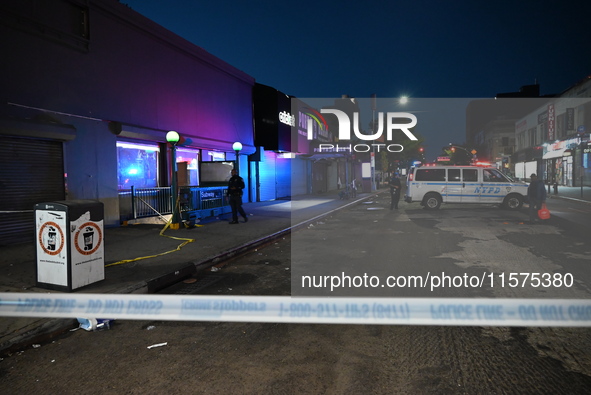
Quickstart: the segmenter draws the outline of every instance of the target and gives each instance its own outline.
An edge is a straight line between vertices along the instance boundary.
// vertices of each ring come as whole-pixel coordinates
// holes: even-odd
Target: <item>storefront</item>
[[[545,179],[552,184],[557,183],[558,185],[569,186],[579,185],[580,180],[576,180],[576,163],[581,161],[576,159],[577,153],[581,154],[579,148],[581,144],[581,137],[577,137],[559,141],[549,144],[544,144],[544,148],[543,161],[546,178]]]
[[[258,151],[249,157],[251,183],[256,186],[251,192],[255,201],[263,201],[279,199],[287,199],[292,196],[310,193],[310,174],[311,168],[302,154],[307,154],[309,150],[309,142],[298,131],[306,121],[297,100],[273,88],[257,83],[254,88],[254,108],[255,142]]]
[[[166,140],[166,132],[176,130],[183,140],[176,150],[179,186],[200,186],[220,179],[218,170],[203,172],[204,168],[224,168],[223,162],[234,163],[233,143],[240,142],[244,148],[240,152],[240,168],[248,172],[247,156],[254,152],[252,91],[254,78],[161,27],[121,3],[90,0],[83,2],[60,2],[60,10],[73,18],[81,18],[76,23],[55,25],[56,14],[49,3],[35,2],[28,5],[16,0],[7,0],[2,6],[14,12],[0,15],[0,31],[8,56],[0,67],[3,99],[0,105],[0,134],[2,139],[0,175],[3,190],[0,199],[0,218],[4,223],[0,244],[19,239],[31,240],[33,224],[32,212],[34,204],[48,201],[85,199],[98,200],[104,204],[104,226],[120,226],[122,217],[121,192],[136,188],[161,188],[170,190],[172,176],[171,147]],[[94,34],[81,36],[81,31],[70,26],[83,26]],[[31,20],[38,29],[30,30]],[[43,65],[41,70],[30,65]]]

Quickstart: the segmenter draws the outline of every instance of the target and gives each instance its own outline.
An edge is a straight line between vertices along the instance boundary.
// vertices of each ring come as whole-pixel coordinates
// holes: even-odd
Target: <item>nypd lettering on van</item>
[[[428,209],[438,209],[442,203],[488,203],[497,204],[510,209],[520,209],[527,195],[527,185],[513,180],[495,168],[489,168],[473,166],[439,166],[435,167],[424,167],[411,169],[407,179],[407,188],[405,202],[419,202]]]

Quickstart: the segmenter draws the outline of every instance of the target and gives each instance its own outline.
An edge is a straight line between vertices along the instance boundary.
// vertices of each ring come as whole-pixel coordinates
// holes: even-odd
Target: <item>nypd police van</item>
[[[527,184],[515,181],[494,168],[471,166],[438,166],[434,167],[426,167],[412,168],[407,177],[405,202],[420,202],[426,209],[439,209],[442,203],[465,203],[498,204],[506,208],[515,210],[521,208],[527,196]]]

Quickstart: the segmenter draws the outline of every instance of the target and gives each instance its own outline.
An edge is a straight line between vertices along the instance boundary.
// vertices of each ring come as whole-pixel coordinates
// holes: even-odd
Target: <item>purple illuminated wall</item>
[[[65,143],[65,152],[69,199],[101,199],[105,204],[106,215],[112,223],[118,219],[116,136],[104,121],[116,121],[122,124],[120,136],[165,143],[165,132],[172,129],[193,140],[193,146],[232,152],[232,143],[239,140],[243,145],[242,154],[254,153],[252,113],[252,89],[255,79],[138,14],[125,5],[114,0],[90,0],[86,2],[55,1],[49,13],[32,10],[31,2],[4,0],[0,7],[0,39],[4,55],[0,70],[0,120],[47,123],[72,125],[76,129],[75,138]],[[88,14],[88,37],[80,37],[60,33],[60,29],[68,29],[67,21],[73,7]],[[0,125],[0,133],[10,134],[6,126]]]

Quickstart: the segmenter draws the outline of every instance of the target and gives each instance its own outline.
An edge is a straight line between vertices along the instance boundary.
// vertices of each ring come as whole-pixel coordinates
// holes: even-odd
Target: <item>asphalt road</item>
[[[502,393],[588,393],[591,388],[591,329],[579,328],[332,325],[201,322],[123,321],[115,321],[110,330],[91,332],[77,330],[48,343],[16,353],[0,361],[2,393],[205,394],[209,393],[276,394],[341,394],[438,393],[447,394]],[[449,274],[520,272],[572,273],[576,283],[570,287],[555,287],[540,293],[539,287],[486,287],[482,288],[442,287],[430,292],[412,287],[368,289],[363,287],[337,290],[340,294],[415,296],[558,297],[589,298],[589,263],[591,255],[582,230],[586,222],[576,225],[567,216],[579,209],[581,217],[590,215],[587,206],[552,201],[552,222],[535,225],[523,224],[527,211],[509,212],[490,206],[446,206],[434,213],[402,202],[400,211],[389,211],[386,195],[372,202],[337,213],[268,246],[238,258],[196,282],[179,284],[162,292],[173,293],[195,293],[221,295],[289,295],[302,274],[343,272],[401,276],[445,272]],[[328,290],[315,288],[311,294],[326,294]],[[149,349],[148,345],[167,344]]]

